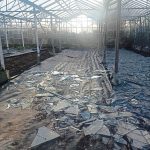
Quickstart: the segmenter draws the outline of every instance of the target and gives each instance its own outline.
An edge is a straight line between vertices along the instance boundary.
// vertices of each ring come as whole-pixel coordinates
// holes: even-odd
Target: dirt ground
[[[5,59],[6,69],[9,70],[10,77],[23,73],[26,70],[37,64],[37,53],[35,52],[30,52],[28,53],[18,55],[14,56],[16,55],[9,57],[5,57]],[[42,61],[52,56],[52,54],[50,54],[48,49],[46,50],[42,50],[41,53],[41,59],[40,57],[41,61]]]

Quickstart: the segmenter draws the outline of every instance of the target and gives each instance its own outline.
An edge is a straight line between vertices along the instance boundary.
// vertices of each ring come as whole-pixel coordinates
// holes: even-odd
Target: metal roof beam
[[[9,15],[8,15],[1,13],[0,12],[0,16],[4,16],[8,18],[20,20],[31,22],[32,22],[30,19],[17,17]]]
[[[62,19],[60,18],[56,15],[50,12],[39,5],[37,5],[34,3],[28,0],[18,0],[20,1],[31,6],[32,6],[37,9],[51,16],[54,16],[55,18]]]

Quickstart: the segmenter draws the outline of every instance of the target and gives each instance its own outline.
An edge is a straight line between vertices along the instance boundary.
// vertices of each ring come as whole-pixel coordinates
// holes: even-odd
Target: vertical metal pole
[[[72,35],[72,24],[70,24],[70,32]]]
[[[38,33],[37,22],[37,18],[35,10],[35,7],[34,9],[34,17],[35,31],[36,44],[37,48],[37,64],[40,64],[40,53],[39,42]]]
[[[142,26],[142,17],[140,17],[140,23],[139,30],[140,34],[139,41],[137,42],[139,42],[141,46],[141,50],[142,50],[143,42],[142,37],[143,39],[142,34],[143,31]]]
[[[147,46],[147,40],[146,36],[147,38],[146,26],[147,26],[146,17],[144,17],[144,32],[143,30],[144,34],[144,39],[146,39],[144,42],[144,46]]]
[[[61,53],[61,27],[60,18],[59,21],[59,50]]]
[[[6,1],[6,12],[8,10],[7,7],[7,0]]]
[[[116,33],[115,48],[115,69],[114,67],[115,71],[114,69],[115,73],[116,74],[117,74],[119,69],[118,70],[119,56],[119,48],[120,34],[120,28],[121,14],[121,0],[117,0],[117,13],[116,18],[117,16],[116,21]]]
[[[92,33],[93,31],[93,18],[92,20]]]
[[[51,28],[51,33],[53,29],[53,20],[51,19],[53,19],[51,15],[50,20]]]
[[[61,36],[64,37],[65,36],[64,33],[65,32],[64,29],[64,23],[63,21],[61,26],[62,26],[61,32],[62,31],[61,35],[62,34]],[[62,37],[62,44],[64,44],[64,39]]]
[[[101,33],[100,28],[100,20],[97,21],[98,33],[98,48],[99,52],[101,48],[100,41],[100,34],[101,36],[100,31]]]
[[[87,34],[89,29],[88,28],[88,16],[87,19]]]
[[[5,66],[3,53],[2,47],[1,36],[0,38],[0,60],[1,66],[5,71]]]
[[[23,32],[22,21],[21,22],[21,32],[22,44],[24,50],[25,48],[24,36]]]
[[[7,51],[9,54],[9,47],[8,36],[8,32],[6,24],[6,20],[5,16],[3,16],[4,24],[5,35],[6,43]]]
[[[146,23],[145,28],[146,40],[146,45],[147,47],[149,42],[148,41],[149,37],[148,39],[149,35],[149,29],[148,31],[149,27],[148,24],[149,26],[149,20],[148,22],[146,15],[145,18]]]
[[[144,42],[144,46],[147,46],[147,34],[146,30],[147,24],[146,17],[144,17],[144,30],[143,28],[144,32],[143,30],[144,34],[144,37],[145,41]]]
[[[103,23],[101,21],[101,48],[102,50],[104,46],[102,45],[104,44],[103,39]]]
[[[106,58],[107,44],[107,30],[108,20],[107,22],[108,16],[108,3],[106,3],[105,14],[105,18],[104,31],[104,43],[103,56],[103,63],[105,67],[106,65]]]
[[[68,33],[67,28],[68,30],[67,25],[67,21],[66,24],[66,44],[67,42],[68,38],[67,40],[67,33],[68,35],[67,31]]]
[[[53,23],[53,17],[51,15],[51,31],[52,35],[51,39],[52,49],[53,55],[55,55],[55,51],[54,42],[54,36]]]
[[[134,49],[135,48],[136,42],[136,38],[137,40],[136,35],[136,27],[137,29],[136,24],[136,20],[134,20],[133,23],[133,27],[134,31],[133,38],[134,39],[133,44]]]
[[[129,21],[130,31],[130,39],[131,37],[132,33],[131,35],[132,29],[130,28],[132,28],[131,24],[132,24],[131,20]]]
[[[77,25],[77,17],[76,19],[76,35],[78,32],[77,28],[78,30]]]
[[[149,15],[148,17],[148,21],[147,32],[148,30],[147,34],[147,38],[148,46],[150,46],[150,29],[149,31],[150,27]]]

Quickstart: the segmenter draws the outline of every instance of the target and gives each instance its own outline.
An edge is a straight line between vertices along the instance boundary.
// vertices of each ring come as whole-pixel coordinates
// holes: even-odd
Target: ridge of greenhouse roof
[[[65,21],[73,18],[79,15],[83,14],[95,19],[98,18],[103,17],[105,12],[105,6],[109,4],[109,9],[112,13],[116,11],[117,1],[118,0],[0,0],[0,17],[3,18],[9,18],[30,21],[34,18],[34,13],[36,13],[37,17],[42,18],[48,18],[52,17],[61,20]],[[127,19],[129,20],[137,18],[137,17],[146,15],[150,13],[150,1],[148,0],[122,0],[122,11],[121,15],[123,19]]]

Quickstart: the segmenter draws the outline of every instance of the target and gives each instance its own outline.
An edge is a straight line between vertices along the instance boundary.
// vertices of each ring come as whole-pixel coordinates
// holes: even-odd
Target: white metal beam
[[[37,50],[37,62],[39,65],[40,61],[40,54],[39,41],[38,34],[37,21],[37,17],[35,12],[34,14],[34,19],[35,33],[36,42]],[[35,8],[34,9],[35,11]]]

